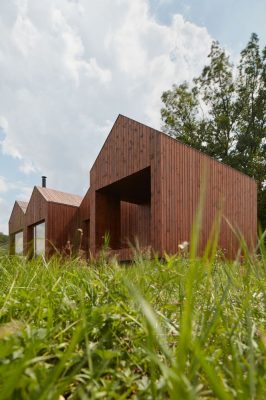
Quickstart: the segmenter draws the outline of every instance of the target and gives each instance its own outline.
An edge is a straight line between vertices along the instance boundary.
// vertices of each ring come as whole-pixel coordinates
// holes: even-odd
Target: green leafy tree
[[[6,253],[8,249],[8,236],[4,234],[1,231],[0,234],[0,255]]]
[[[241,53],[239,62],[236,69],[230,62],[229,57],[217,42],[213,42],[209,56],[209,64],[205,66],[200,76],[194,79],[191,88],[186,81],[179,86],[173,85],[172,89],[162,93],[162,99],[164,106],[161,111],[164,131],[173,137],[204,152],[213,157],[239,170],[256,179],[258,186],[258,218],[264,230],[266,226],[266,47],[261,51],[259,45],[259,40],[257,35],[253,33],[247,45]]]

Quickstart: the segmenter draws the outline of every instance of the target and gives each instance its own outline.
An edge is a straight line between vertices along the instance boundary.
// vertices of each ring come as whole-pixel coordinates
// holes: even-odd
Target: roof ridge
[[[16,202],[23,212],[25,213],[29,202],[24,201],[20,200],[16,200]]]
[[[52,188],[44,187],[40,186],[36,186],[37,189],[52,191],[65,194],[73,196],[81,197],[82,199],[82,196],[78,194],[73,193],[60,190]]]

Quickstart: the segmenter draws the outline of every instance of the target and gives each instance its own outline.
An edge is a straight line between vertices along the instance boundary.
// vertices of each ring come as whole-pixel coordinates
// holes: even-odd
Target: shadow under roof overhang
[[[150,167],[146,168],[128,176],[98,190],[98,192],[108,195],[116,196],[122,201],[128,202],[136,204],[146,204],[150,203],[151,195],[151,174]]]

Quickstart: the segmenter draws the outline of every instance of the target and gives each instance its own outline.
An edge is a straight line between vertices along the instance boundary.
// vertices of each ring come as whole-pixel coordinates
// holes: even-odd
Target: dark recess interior
[[[151,188],[150,167],[144,169],[126,177],[118,181],[99,190],[97,192],[118,197],[122,201],[137,204],[146,204],[150,203],[151,193]]]
[[[106,233],[108,232],[110,236],[110,242],[109,244],[112,249],[119,249],[125,246],[126,237],[121,238],[121,202],[131,203],[140,206],[136,208],[133,207],[135,215],[135,224],[131,229],[130,225],[125,235],[130,238],[138,235],[138,226],[145,226],[145,231],[149,233],[150,231],[150,219],[149,217],[144,220],[141,216],[143,214],[143,210],[148,208],[148,215],[150,215],[151,191],[151,176],[150,167],[148,167],[113,183],[97,191],[96,192],[96,246],[99,250],[103,244],[103,239]]]

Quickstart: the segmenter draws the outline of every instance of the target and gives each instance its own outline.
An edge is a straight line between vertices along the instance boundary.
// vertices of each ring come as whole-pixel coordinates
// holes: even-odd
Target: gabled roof
[[[139,126],[139,128],[145,128],[149,129],[149,133],[152,135],[160,135],[164,141],[171,141],[174,146],[182,146],[184,149],[187,148],[191,151],[198,153],[205,158],[214,160],[214,162],[222,165],[226,168],[233,171],[237,174],[244,175],[248,179],[256,183],[256,180],[252,177],[237,169],[229,165],[224,162],[220,161],[214,157],[209,155],[206,153],[189,145],[184,143],[176,138],[170,136],[166,133],[158,130],[158,129],[153,128],[148,125],[138,121],[132,118],[119,114],[112,127],[92,167],[93,168],[104,149],[110,139],[113,130],[121,124],[131,123],[135,124],[135,131],[137,131],[136,126]],[[132,129],[130,133],[132,136]],[[133,136],[132,139],[133,141]]]
[[[36,188],[41,194],[45,199],[47,202],[51,202],[56,203],[67,205],[79,207],[81,203],[82,199],[82,197],[78,195],[68,193],[59,191],[53,189],[41,187],[36,187]]]
[[[28,202],[22,201],[16,201],[19,206],[22,210],[24,214],[25,214],[28,204]]]

